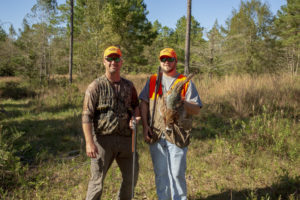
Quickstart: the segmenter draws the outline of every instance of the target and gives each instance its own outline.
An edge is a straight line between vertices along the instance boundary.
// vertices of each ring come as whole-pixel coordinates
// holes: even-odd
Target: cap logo
[[[176,59],[177,62],[177,56],[175,51],[173,50],[175,49],[170,48],[166,48],[162,50],[161,49],[160,56],[160,57],[164,56],[173,57]]]
[[[105,57],[111,54],[116,54],[120,56],[122,56],[121,50],[117,47],[115,46],[111,46],[107,48],[104,52],[104,57]]]

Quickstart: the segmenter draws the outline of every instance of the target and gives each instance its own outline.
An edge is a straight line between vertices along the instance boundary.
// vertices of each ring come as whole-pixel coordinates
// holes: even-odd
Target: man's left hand
[[[141,119],[141,117],[137,117],[135,118],[136,124],[134,124],[133,120],[134,122],[134,118],[132,117],[129,123],[129,125],[130,129],[134,130],[135,126],[138,124]]]

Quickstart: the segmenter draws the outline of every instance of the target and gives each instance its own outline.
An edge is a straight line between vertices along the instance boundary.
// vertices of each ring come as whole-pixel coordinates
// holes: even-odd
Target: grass
[[[189,146],[186,178],[188,186],[188,199],[195,200],[240,199],[244,200],[269,199],[287,199],[291,200],[300,199],[300,147],[300,127],[299,123],[300,109],[300,78],[283,74],[279,76],[271,75],[262,75],[256,78],[247,75],[239,76],[231,76],[215,79],[203,76],[194,76],[193,81],[196,85],[204,105],[201,113],[194,118],[191,146]],[[85,88],[89,84],[75,81],[72,87],[62,81],[53,86],[36,90],[36,95],[23,98],[7,98],[0,95],[0,107],[6,112],[0,112],[0,119],[1,131],[0,150],[11,156],[11,160],[21,165],[19,171],[13,171],[14,165],[7,165],[9,158],[5,162],[6,169],[0,164],[0,199],[84,199],[90,174],[89,167],[89,160],[85,155],[81,126],[81,107]],[[135,191],[135,199],[157,199],[155,190],[154,175],[148,145],[143,142],[141,130],[139,126],[138,146],[140,169],[138,184]],[[115,199],[120,185],[121,175],[115,161],[106,176],[102,200]],[[126,78],[133,80],[139,93],[148,75],[131,75]],[[25,88],[26,84],[21,83],[11,88]],[[4,81],[0,81],[0,92],[6,87]],[[21,136],[9,140],[10,135],[17,135]],[[2,147],[8,141],[13,145]],[[4,176],[6,172],[10,172],[12,176]],[[12,183],[7,182],[8,178]]]

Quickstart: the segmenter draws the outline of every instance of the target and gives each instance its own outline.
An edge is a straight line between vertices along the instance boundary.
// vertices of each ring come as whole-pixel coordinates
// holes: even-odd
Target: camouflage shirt
[[[139,105],[139,103],[136,90],[132,82],[123,78],[118,82],[113,83],[108,80],[105,75],[103,75],[92,82],[88,87],[86,91],[83,106],[82,119],[82,123],[93,123],[94,127],[94,133],[102,135],[113,134],[117,134],[126,136],[130,136],[131,132],[129,126],[129,121],[132,115],[133,110]]]

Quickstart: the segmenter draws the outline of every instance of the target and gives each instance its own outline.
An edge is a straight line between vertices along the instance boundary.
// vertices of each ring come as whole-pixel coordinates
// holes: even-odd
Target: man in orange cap
[[[110,46],[104,51],[103,58],[103,63],[105,67],[105,74],[94,80],[88,87],[86,91],[83,105],[82,120],[82,125],[86,143],[86,155],[91,158],[91,176],[88,187],[86,199],[101,199],[104,178],[113,161],[116,160],[122,174],[122,182],[119,193],[118,199],[123,200],[127,200],[131,199],[132,183],[133,156],[131,150],[131,130],[133,127],[133,115],[139,117],[139,103],[136,90],[132,82],[121,77],[120,72],[122,65],[122,54],[120,48],[116,46]],[[138,160],[136,156],[135,161],[135,176],[134,185],[136,184],[138,171]]]
[[[159,56],[160,62],[160,66],[162,70],[162,77],[156,97],[155,96],[157,74],[152,75],[146,84],[139,96],[141,103],[140,107],[143,126],[143,132],[145,141],[150,144],[150,151],[154,169],[157,194],[159,200],[187,200],[187,192],[185,176],[186,166],[186,159],[187,147],[190,141],[190,133],[192,124],[191,115],[197,114],[202,106],[200,98],[194,84],[183,75],[176,72],[177,58],[176,52],[171,48],[166,48],[161,51]],[[166,126],[166,109],[170,104],[175,111],[177,117],[173,122],[171,126]],[[177,94],[170,91],[175,91],[176,85],[182,85]],[[149,127],[148,120],[148,115],[153,121],[152,127]],[[153,116],[153,109],[156,108]],[[170,102],[175,100],[179,102]]]

